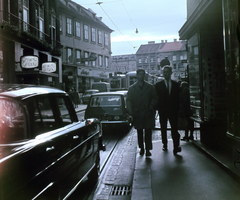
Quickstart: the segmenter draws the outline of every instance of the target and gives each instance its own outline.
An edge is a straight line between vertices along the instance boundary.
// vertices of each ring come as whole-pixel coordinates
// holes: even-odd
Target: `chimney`
[[[165,40],[165,43],[167,43],[167,40]]]
[[[148,44],[155,44],[155,41],[149,41]]]
[[[174,42],[177,42],[177,39],[174,39]]]
[[[161,43],[164,43],[164,40],[161,40]]]

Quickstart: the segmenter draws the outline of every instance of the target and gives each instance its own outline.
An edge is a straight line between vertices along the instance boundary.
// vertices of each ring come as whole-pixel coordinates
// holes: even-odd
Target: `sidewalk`
[[[182,199],[187,200],[197,199],[202,200],[214,199],[221,200],[229,199],[234,200],[240,199],[240,182],[233,178],[233,176],[229,176],[229,171],[237,177],[239,178],[240,171],[236,174],[237,171],[232,171],[232,165],[234,164],[229,161],[233,156],[225,157],[228,163],[223,163],[221,156],[216,152],[209,152],[207,149],[200,145],[198,141],[192,142],[187,142],[181,141],[182,152],[181,152],[174,156],[173,153],[173,144],[171,138],[168,141],[168,151],[166,152],[162,151],[162,144],[160,140],[153,141],[152,157],[139,156],[139,148],[136,153],[136,160],[135,165],[131,199],[134,200],[159,200],[157,199],[176,200]],[[158,136],[160,131],[153,131],[153,136],[157,134]],[[210,158],[204,153],[211,154]],[[218,166],[224,165],[224,168]],[[204,151],[199,151],[200,149]]]

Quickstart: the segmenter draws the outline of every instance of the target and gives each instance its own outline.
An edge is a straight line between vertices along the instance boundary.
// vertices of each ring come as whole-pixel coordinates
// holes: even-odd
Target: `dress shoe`
[[[184,136],[185,137],[181,138],[181,141],[189,141],[189,138]]]
[[[193,136],[191,136],[190,135],[189,140],[194,140]]]
[[[166,146],[163,146],[162,150],[165,151],[167,151],[168,150]]]
[[[139,154],[142,155],[144,155],[144,149],[143,148],[141,149]]]
[[[146,151],[146,156],[151,156],[152,155],[150,151]]]
[[[180,148],[182,147],[177,147],[177,148],[173,150],[173,154],[176,155],[179,151],[180,153],[182,149]]]

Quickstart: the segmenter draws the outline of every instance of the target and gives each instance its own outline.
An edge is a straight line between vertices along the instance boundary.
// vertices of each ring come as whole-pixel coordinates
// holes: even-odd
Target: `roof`
[[[59,93],[65,94],[65,92],[59,89],[51,87],[45,86],[34,85],[22,84],[0,84],[0,96],[6,96],[16,98],[24,98],[40,94]]]
[[[92,96],[98,96],[111,95],[124,95],[123,92],[121,92],[115,91],[117,92],[114,91],[112,92],[103,92],[92,94]]]
[[[155,53],[167,52],[172,51],[182,51],[186,50],[186,41],[173,41],[175,42],[155,43],[148,43],[150,44],[141,45],[136,53],[137,54]]]

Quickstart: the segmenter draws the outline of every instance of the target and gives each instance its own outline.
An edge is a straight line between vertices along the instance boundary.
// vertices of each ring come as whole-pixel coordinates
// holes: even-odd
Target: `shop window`
[[[238,40],[237,35],[240,35],[239,29],[235,29],[240,26],[238,17],[240,16],[239,12],[240,5],[239,1],[224,0],[223,3],[224,21],[223,19],[225,30],[224,29],[225,36],[224,40],[225,44],[224,46],[225,58],[226,84],[227,92],[226,96],[227,98],[227,132],[237,138],[240,138],[240,98],[240,81],[239,77],[240,71],[239,56],[239,52],[240,36]],[[237,32],[238,30],[237,34],[232,34]]]
[[[191,108],[193,113],[193,117],[199,120],[201,120],[202,116],[201,115],[201,108],[200,89],[200,84],[199,65],[198,46],[198,33],[195,34],[195,35],[188,40],[189,54],[189,58],[188,56],[189,62],[189,69],[188,67],[189,81],[190,98]]]

